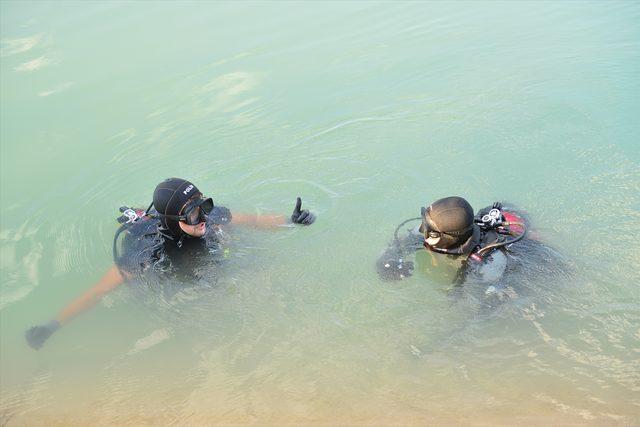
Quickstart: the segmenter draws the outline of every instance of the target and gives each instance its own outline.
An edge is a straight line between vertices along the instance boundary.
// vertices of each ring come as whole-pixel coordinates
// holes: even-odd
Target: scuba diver
[[[48,323],[32,327],[25,332],[26,342],[34,349],[39,349],[51,335],[77,315],[93,307],[106,295],[128,280],[138,276],[143,277],[152,270],[162,273],[175,273],[192,278],[199,264],[205,259],[225,257],[227,250],[225,246],[229,239],[224,227],[228,224],[241,225],[264,229],[271,229],[292,224],[310,225],[315,221],[316,215],[301,207],[301,198],[297,198],[295,207],[289,219],[283,215],[253,215],[236,213],[232,214],[227,207],[215,205],[213,200],[204,196],[192,182],[178,178],[168,178],[156,186],[152,202],[146,210],[121,207],[122,216],[117,220],[122,224],[115,234],[113,246],[114,264],[96,284],[65,307]]]
[[[512,278],[514,273],[521,273],[530,277],[541,272],[554,274],[561,272],[558,253],[529,235],[529,222],[524,213],[512,207],[506,207],[497,202],[475,214],[470,204],[463,197],[447,197],[436,201],[426,208],[421,207],[421,216],[403,222],[395,229],[393,241],[376,262],[376,267],[380,278],[387,281],[400,280],[413,274],[414,262],[406,259],[414,254],[423,261],[421,270],[428,270],[430,274],[439,274],[441,280],[453,284],[453,289],[460,289],[462,285],[471,282],[482,284],[482,297],[492,305],[519,296]],[[398,237],[398,230],[412,220],[421,220],[420,225],[409,231],[406,236]]]

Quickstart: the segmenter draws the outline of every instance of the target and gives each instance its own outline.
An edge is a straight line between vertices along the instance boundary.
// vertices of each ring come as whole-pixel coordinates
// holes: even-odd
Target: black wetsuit
[[[198,238],[191,237],[184,235],[180,238],[175,237],[163,230],[158,219],[145,217],[126,227],[117,252],[115,262],[121,272],[130,278],[146,278],[155,274],[168,278],[190,281],[202,279],[205,271],[210,272],[212,263],[220,263],[226,256],[230,239],[223,226],[231,221],[231,213],[226,207],[216,206],[207,217],[207,224],[205,236]]]

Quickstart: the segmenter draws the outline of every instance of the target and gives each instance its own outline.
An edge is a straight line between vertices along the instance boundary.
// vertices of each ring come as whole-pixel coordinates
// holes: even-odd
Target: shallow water
[[[530,425],[535,424],[640,425],[640,244],[640,151],[638,144],[640,101],[640,8],[637,2],[277,3],[138,2],[62,3],[3,1],[0,5],[0,256],[0,424],[118,424],[305,423]],[[297,196],[320,217],[315,225],[271,232],[244,230],[225,276],[209,290],[192,289],[167,298],[124,287],[59,332],[37,353],[24,345],[23,330],[46,320],[100,277],[109,265],[117,208],[124,203],[147,207],[154,185],[167,176],[186,177],[234,212],[289,214]],[[400,221],[419,214],[419,206],[451,194],[464,195],[477,209],[502,199],[527,209],[541,238],[568,258],[575,274],[530,284],[528,297],[479,317],[471,299],[452,300],[447,286],[420,272],[401,283],[380,282],[373,265]]]

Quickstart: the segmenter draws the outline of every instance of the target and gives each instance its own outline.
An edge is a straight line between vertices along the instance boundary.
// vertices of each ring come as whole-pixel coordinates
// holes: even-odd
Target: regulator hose
[[[482,256],[486,253],[496,248],[505,246],[510,245],[524,238],[527,232],[527,229],[525,224],[521,222],[504,222],[500,225],[505,226],[519,226],[522,228],[522,232],[511,240],[507,240],[490,244],[481,249],[476,253],[481,256]],[[513,232],[509,231],[508,235],[514,235]]]
[[[117,230],[114,236],[113,245],[113,256],[114,262],[117,266],[119,264],[119,260],[117,248],[117,242],[120,235],[127,228],[129,224],[125,223],[120,226]]]
[[[422,220],[422,217],[414,217],[416,218],[411,218],[404,221],[397,226],[394,232],[394,242],[399,245],[398,231],[399,231],[401,227],[410,222],[416,220]]]

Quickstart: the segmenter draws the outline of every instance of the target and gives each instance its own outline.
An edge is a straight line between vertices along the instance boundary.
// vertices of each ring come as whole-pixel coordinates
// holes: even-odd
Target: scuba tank
[[[474,220],[475,223],[485,235],[492,231],[496,233],[498,236],[493,243],[482,246],[482,242],[471,252],[470,257],[475,254],[475,258],[484,256],[496,249],[508,246],[524,238],[527,233],[527,228],[523,219],[511,212],[503,212],[503,205],[497,201],[487,213],[485,208],[480,211]],[[511,235],[511,239],[506,238]]]
[[[512,212],[504,211],[502,203],[496,202],[491,207],[480,210],[474,219],[474,224],[480,229],[481,235],[479,243],[474,247],[464,261],[453,282],[454,284],[459,285],[465,282],[467,278],[472,271],[481,271],[482,267],[488,265],[487,261],[492,259],[492,253],[501,248],[508,249],[509,246],[519,241],[525,237],[527,233],[527,227],[524,219]],[[502,271],[506,268],[506,263],[503,262]],[[497,280],[496,276],[489,281]]]
[[[151,206],[146,210],[131,208],[127,206],[123,206],[119,208],[121,215],[117,218],[117,222],[121,224],[114,235],[113,246],[113,256],[115,264],[120,268],[122,262],[122,258],[118,251],[118,241],[123,232],[128,231],[139,221],[154,218],[149,213]]]

